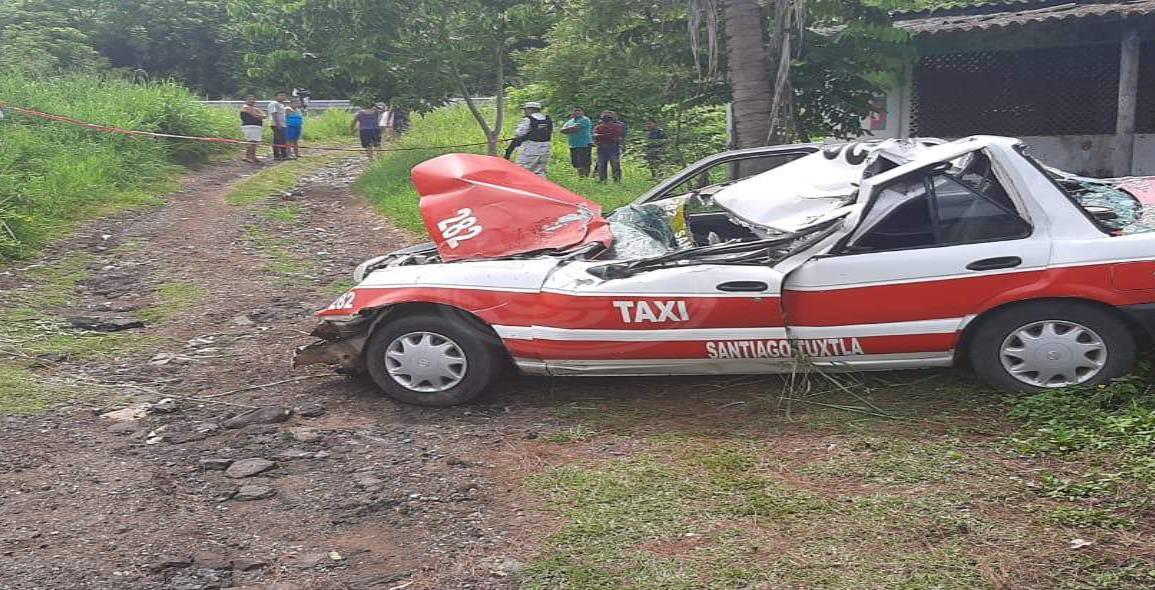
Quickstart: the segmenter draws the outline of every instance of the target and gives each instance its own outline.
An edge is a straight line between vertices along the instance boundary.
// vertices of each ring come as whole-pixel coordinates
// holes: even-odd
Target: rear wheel
[[[1036,391],[1074,385],[1096,385],[1127,373],[1135,362],[1136,346],[1133,336],[1124,322],[1109,311],[1092,305],[1070,301],[1025,303],[997,311],[983,320],[970,342],[970,358],[975,372],[989,384],[1000,389],[1020,391]]]
[[[366,349],[366,367],[375,384],[388,396],[398,401],[425,406],[447,406],[466,402],[481,394],[500,372],[501,354],[500,345],[492,334],[467,317],[456,314],[421,313],[388,321],[374,332]]]

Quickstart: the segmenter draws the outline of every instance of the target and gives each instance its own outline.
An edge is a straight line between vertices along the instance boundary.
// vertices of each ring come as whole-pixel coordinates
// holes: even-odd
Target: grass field
[[[381,156],[355,186],[377,209],[405,228],[417,232],[424,231],[418,208],[418,196],[411,183],[409,173],[416,164],[442,154],[451,152],[484,153],[484,145],[467,148],[441,149],[420,149],[408,151],[388,152]],[[627,203],[653,185],[648,169],[627,157],[623,162],[623,183],[599,183],[593,179],[580,179],[570,164],[564,135],[556,133],[548,175],[549,179],[610,209]],[[468,110],[463,107],[450,107],[437,110],[423,117],[414,117],[412,129],[392,146],[406,149],[433,146],[453,145],[483,142],[484,137]],[[510,121],[504,136],[509,137],[517,121],[514,116]]]
[[[38,245],[59,234],[76,221],[118,209],[154,202],[157,194],[167,188],[165,181],[178,171],[177,165],[204,161],[217,149],[206,144],[119,136],[20,115],[8,110],[0,128],[0,259],[27,254]],[[129,82],[112,77],[79,76],[47,79],[31,78],[13,73],[0,74],[0,94],[9,104],[124,128],[179,134],[220,135],[229,133],[222,119],[194,102],[195,97],[177,84]]]
[[[0,125],[0,244],[0,261],[30,254],[38,246],[63,233],[76,222],[126,208],[158,203],[157,197],[173,187],[172,179],[187,165],[201,164],[214,155],[236,149],[209,143],[124,136],[44,120],[8,110]],[[238,138],[237,112],[198,106],[195,95],[171,82],[130,82],[116,77],[86,76],[35,78],[15,73],[0,73],[0,95],[7,104],[121,128],[183,135]],[[330,111],[311,118],[306,123],[304,143],[348,138],[349,113]]]
[[[775,377],[681,383],[667,392],[662,380],[639,380],[634,395],[598,397],[599,380],[551,385],[550,409],[567,424],[521,447],[525,489],[557,521],[524,577],[523,588],[582,590],[629,588],[635,590],[759,589],[994,590],[1139,590],[1155,587],[1155,545],[1151,515],[1155,462],[1151,458],[1155,404],[1149,369],[1140,376],[1094,390],[1076,389],[1008,397],[946,374],[889,374],[858,380],[846,392],[815,376],[808,394]]]

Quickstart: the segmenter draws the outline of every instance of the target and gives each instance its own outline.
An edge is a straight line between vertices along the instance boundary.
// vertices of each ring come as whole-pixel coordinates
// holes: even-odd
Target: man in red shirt
[[[626,127],[617,121],[611,112],[607,111],[602,113],[599,124],[593,130],[594,141],[597,148],[597,166],[598,180],[604,183],[607,179],[607,167],[612,165],[612,176],[615,182],[620,182],[622,177],[621,166],[621,157]]]

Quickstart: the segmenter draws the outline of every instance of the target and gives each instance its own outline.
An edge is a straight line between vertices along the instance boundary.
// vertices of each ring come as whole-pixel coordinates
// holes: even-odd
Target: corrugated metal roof
[[[908,31],[914,35],[923,35],[1009,28],[1039,23],[1090,18],[1105,18],[1120,19],[1155,14],[1155,0],[1136,0],[1095,2],[1079,1],[1055,2],[1023,0],[1018,2],[994,5],[990,4],[928,12],[899,14],[893,16],[895,26]]]

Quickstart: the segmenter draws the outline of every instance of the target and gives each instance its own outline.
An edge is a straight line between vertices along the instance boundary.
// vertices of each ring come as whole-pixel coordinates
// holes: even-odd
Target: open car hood
[[[419,206],[424,223],[436,246],[442,260],[499,258],[534,252],[572,250],[598,241],[608,247],[613,240],[607,222],[602,216],[599,205],[501,158],[468,154],[446,154],[413,167],[411,174],[414,185],[421,196]]]

